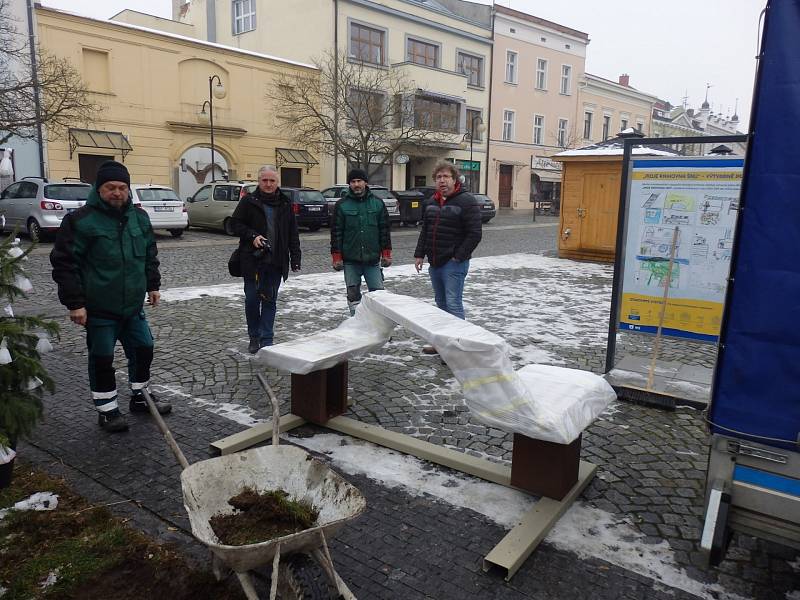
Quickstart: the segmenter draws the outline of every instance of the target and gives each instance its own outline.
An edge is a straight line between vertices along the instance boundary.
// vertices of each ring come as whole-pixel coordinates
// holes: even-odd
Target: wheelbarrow
[[[280,582],[282,598],[292,598],[298,592],[291,573],[279,559],[298,553],[312,554],[342,598],[356,599],[334,568],[325,538],[335,534],[347,522],[365,511],[366,501],[360,491],[336,473],[302,449],[291,445],[279,445],[279,430],[280,416],[277,398],[264,377],[260,373],[257,377],[269,396],[273,409],[272,445],[189,464],[155,406],[148,392],[144,393],[150,412],[182,467],[181,480],[184,503],[194,537],[210,549],[213,557],[213,571],[218,580],[222,578],[227,567],[235,572],[248,600],[259,600],[251,572],[272,563],[270,600],[275,600]],[[241,492],[244,487],[250,487],[257,491],[284,490],[292,500],[309,502],[319,513],[316,527],[257,543],[235,546],[221,544],[210,524],[211,517],[220,514],[231,514],[235,511],[226,501]]]

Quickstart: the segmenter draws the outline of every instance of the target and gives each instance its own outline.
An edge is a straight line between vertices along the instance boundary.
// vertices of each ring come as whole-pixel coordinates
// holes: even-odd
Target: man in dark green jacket
[[[130,176],[125,166],[115,161],[107,161],[100,166],[95,184],[85,205],[64,217],[50,258],[60,301],[67,307],[71,321],[86,328],[87,337],[89,382],[100,426],[108,432],[127,431],[128,425],[118,406],[115,373],[113,365],[114,351],[117,340],[121,341],[127,358],[131,397],[129,407],[132,412],[149,412],[142,391],[148,387],[154,343],[143,309],[145,293],[149,305],[156,306],[160,298],[160,278],[156,244],[147,212],[132,205],[129,192]],[[171,403],[154,399],[160,414],[171,412]]]
[[[352,169],[347,176],[349,191],[336,203],[331,228],[331,243],[332,265],[336,271],[344,269],[347,299],[351,315],[355,314],[355,310],[361,299],[361,278],[363,277],[369,291],[384,289],[382,267],[389,267],[392,261],[391,252],[390,221],[384,202],[369,191],[366,172],[360,169]]]

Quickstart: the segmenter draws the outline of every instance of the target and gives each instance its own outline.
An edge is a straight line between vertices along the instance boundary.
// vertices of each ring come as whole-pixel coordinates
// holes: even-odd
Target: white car
[[[188,226],[188,215],[184,204],[173,190],[166,186],[147,184],[131,184],[130,188],[133,203],[140,206],[148,213],[153,229],[167,229],[173,237],[180,237]]]

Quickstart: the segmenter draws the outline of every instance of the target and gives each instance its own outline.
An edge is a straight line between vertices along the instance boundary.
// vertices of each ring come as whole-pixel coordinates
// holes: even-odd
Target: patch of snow
[[[209,412],[223,417],[245,426],[252,427],[264,421],[254,417],[254,411],[249,407],[238,404],[212,401],[195,397],[184,392],[178,387],[166,385],[153,385],[154,390],[163,393],[183,398],[191,405],[201,408]]]
[[[54,510],[58,505],[58,495],[51,492],[37,492],[25,499],[17,502],[9,508],[0,510],[0,519],[3,519],[6,515],[12,511],[47,511]]]
[[[796,590],[788,592],[787,592],[785,596],[786,600],[800,600],[800,590]]]
[[[430,469],[430,463],[361,440],[333,434],[318,434],[309,438],[291,438],[292,442],[329,457],[334,467],[349,474],[364,475],[388,488],[401,488],[405,493],[415,496],[430,495],[455,506],[471,510],[485,516],[502,527],[513,528],[536,503],[534,497],[510,488],[490,483],[462,473]],[[545,539],[548,543],[584,558],[593,557],[653,579],[667,586],[685,591],[710,600],[745,600],[740,596],[729,593],[717,584],[706,584],[692,579],[676,563],[668,543],[643,544],[644,536],[623,517],[614,515],[577,501],[558,522]]]
[[[44,589],[53,586],[58,580],[60,573],[60,569],[56,568],[48,573],[46,578],[40,582],[40,588]]]
[[[786,563],[796,572],[800,573],[800,557],[799,557],[794,561]]]

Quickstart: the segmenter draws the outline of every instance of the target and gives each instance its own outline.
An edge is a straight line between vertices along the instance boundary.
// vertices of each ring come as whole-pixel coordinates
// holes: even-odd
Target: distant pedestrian
[[[277,167],[269,165],[260,167],[258,174],[258,188],[241,199],[232,216],[232,229],[239,239],[241,270],[244,279],[245,313],[249,338],[248,352],[255,354],[261,347],[273,345],[277,297],[281,281],[287,280],[290,266],[292,271],[299,271],[301,267],[301,252],[298,230],[290,198],[280,191]]]
[[[361,302],[361,281],[363,277],[369,291],[384,289],[382,268],[388,267],[392,264],[390,222],[386,205],[369,190],[366,172],[360,169],[353,169],[348,173],[347,180],[349,189],[341,199],[336,203],[331,223],[331,251],[333,268],[338,271],[344,269],[347,300],[351,316],[355,314],[356,306]]]
[[[416,269],[420,273],[425,256],[429,263],[429,274],[434,292],[436,305],[441,309],[461,319],[465,318],[462,298],[465,280],[469,267],[469,261],[482,236],[482,223],[479,205],[471,194],[462,190],[458,171],[452,163],[440,160],[434,167],[433,176],[437,190],[425,204],[421,229],[414,255]],[[422,350],[427,353],[436,353],[432,346],[426,345]]]
[[[160,278],[157,246],[147,212],[133,205],[129,194],[130,176],[125,166],[115,161],[107,161],[98,168],[96,181],[84,206],[64,216],[50,258],[60,301],[68,308],[71,321],[85,327],[88,352],[89,382],[100,426],[108,432],[127,431],[128,424],[118,407],[116,382],[113,361],[116,342],[121,341],[128,363],[128,372],[131,395],[129,406],[131,412],[149,413],[142,391],[148,389],[154,348],[154,342],[143,308],[145,293],[148,305],[157,306],[160,299]],[[152,397],[160,414],[171,412],[171,403]]]

